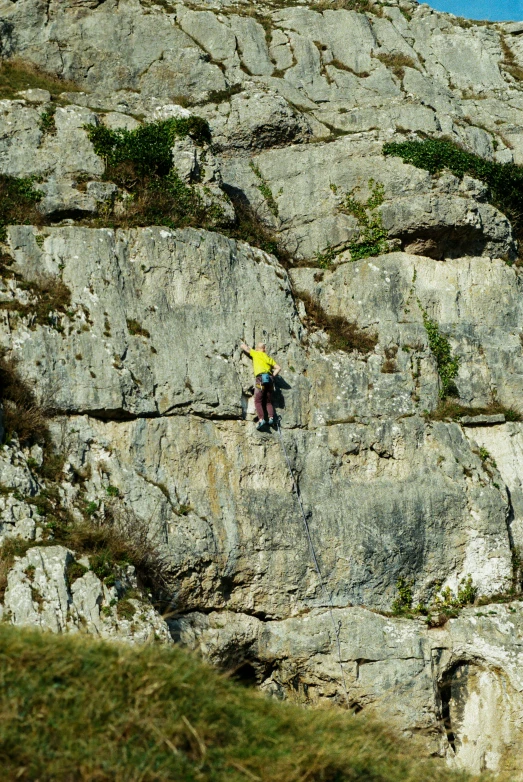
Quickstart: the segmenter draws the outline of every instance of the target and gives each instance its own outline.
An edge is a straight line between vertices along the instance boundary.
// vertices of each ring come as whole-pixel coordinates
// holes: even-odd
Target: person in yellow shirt
[[[266,414],[268,417],[268,424],[273,425],[275,421],[275,415],[272,400],[272,396],[274,387],[273,378],[281,371],[281,367],[270,357],[266,353],[266,347],[265,343],[258,343],[255,350],[242,342],[240,348],[253,360],[253,369],[256,381],[255,386],[254,401],[258,419],[257,430],[262,429],[266,423]]]

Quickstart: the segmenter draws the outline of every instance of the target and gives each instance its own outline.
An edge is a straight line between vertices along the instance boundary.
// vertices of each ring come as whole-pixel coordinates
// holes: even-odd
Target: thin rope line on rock
[[[334,607],[331,596],[326,587],[321,571],[315,550],[309,526],[304,509],[299,489],[288,456],[281,429],[279,417],[277,417],[276,421],[283,452],[292,481],[294,492],[297,498],[303,521],[308,541],[310,552],[319,581],[321,589],[328,605],[327,606],[335,635],[338,654],[338,660],[341,676],[341,682],[348,709],[351,709],[350,700],[346,683],[342,659],[340,638],[341,620],[337,624],[334,618],[333,611]]]

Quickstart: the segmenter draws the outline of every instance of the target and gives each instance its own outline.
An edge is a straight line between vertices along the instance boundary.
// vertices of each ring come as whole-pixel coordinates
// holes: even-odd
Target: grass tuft
[[[216,782],[245,782],[252,779],[267,782],[463,782],[471,777],[445,768],[442,761],[420,760],[420,749],[415,739],[402,743],[386,728],[367,719],[338,711],[310,710],[270,700],[229,680],[178,647],[167,649],[152,645],[139,649],[92,641],[81,637],[57,636],[0,625],[0,678],[9,685],[1,688],[0,728],[2,739],[0,754],[4,779],[91,782],[152,782],[212,780]]]

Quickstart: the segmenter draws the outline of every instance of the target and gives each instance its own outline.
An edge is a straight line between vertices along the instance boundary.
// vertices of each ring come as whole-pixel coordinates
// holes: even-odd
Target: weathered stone
[[[460,423],[464,426],[471,426],[494,425],[505,423],[505,416],[501,413],[496,415],[488,415],[466,416],[462,416],[460,419]]]

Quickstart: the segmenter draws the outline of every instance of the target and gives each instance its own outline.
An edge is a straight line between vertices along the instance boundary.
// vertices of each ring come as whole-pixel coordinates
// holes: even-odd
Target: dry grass
[[[4,411],[4,426],[7,439],[9,439],[16,433],[22,445],[28,445],[47,442],[48,438],[47,414],[45,408],[37,400],[33,391],[26,380],[20,375],[15,359],[0,352],[0,398]]]
[[[458,420],[464,416],[492,415],[501,414],[505,415],[506,421],[522,421],[522,416],[520,412],[512,408],[508,408],[497,401],[492,401],[488,406],[475,408],[462,405],[455,399],[449,398],[440,401],[436,409],[430,413],[429,418],[436,421],[453,420]]]
[[[325,330],[329,337],[329,347],[330,351],[340,350],[346,352],[356,351],[363,354],[367,354],[373,351],[378,342],[378,338],[376,334],[362,329],[354,322],[349,321],[342,316],[334,316],[327,314],[317,301],[308,293],[301,292],[294,295],[303,302],[306,310],[307,324],[309,328]]]
[[[403,54],[392,54],[380,53],[375,56],[379,60],[399,78],[402,79],[404,75],[404,69],[407,67],[418,69],[418,64],[410,57]]]
[[[49,91],[53,97],[63,92],[72,92],[80,90],[74,83],[44,72],[32,63],[16,58],[8,60],[3,60],[0,65],[0,99],[12,99],[16,97],[18,92],[30,89],[41,89]]]
[[[446,782],[471,781],[467,775],[449,771],[442,762],[423,760],[416,739],[401,743],[389,729],[363,717],[332,710],[310,710],[270,700],[231,681],[177,647],[166,649],[151,645],[141,649],[92,641],[79,636],[57,636],[0,625],[0,678],[2,682],[0,708],[0,760],[3,780],[54,782],[234,782]]]
[[[506,71],[512,75],[516,80],[523,81],[523,68],[519,65],[513,52],[507,43],[505,37],[501,35],[500,39],[501,47],[504,58],[502,64]]]

